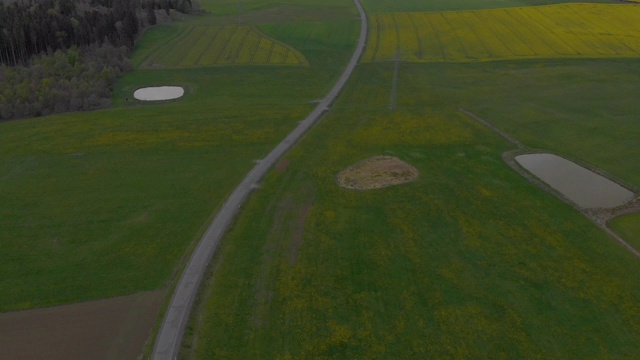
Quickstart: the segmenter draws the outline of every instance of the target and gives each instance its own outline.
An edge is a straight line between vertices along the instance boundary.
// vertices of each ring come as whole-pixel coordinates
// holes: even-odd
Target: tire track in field
[[[217,29],[215,33],[211,39],[209,45],[202,52],[198,57],[194,64],[198,65],[202,65],[201,62],[204,56],[209,53],[210,50],[213,46],[220,33],[224,30],[225,26],[221,26],[216,28]]]

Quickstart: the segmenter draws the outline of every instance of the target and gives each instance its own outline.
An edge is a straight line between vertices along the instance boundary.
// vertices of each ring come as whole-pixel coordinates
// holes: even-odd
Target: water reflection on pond
[[[152,101],[169,100],[179,98],[184,95],[184,88],[177,86],[161,86],[159,87],[151,87],[143,88],[139,89],[134,92],[134,98],[144,101]]]
[[[578,205],[584,208],[608,208],[622,205],[634,198],[634,193],[614,182],[596,173],[559,156],[546,153],[530,154],[516,156],[515,160],[527,170]]]

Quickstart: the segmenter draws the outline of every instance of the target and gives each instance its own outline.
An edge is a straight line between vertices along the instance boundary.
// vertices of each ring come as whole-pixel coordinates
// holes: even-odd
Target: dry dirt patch
[[[364,160],[344,170],[338,174],[336,180],[339,186],[350,189],[354,189],[363,190],[380,188],[407,183],[417,179],[419,173],[417,169],[411,165],[395,157],[387,156],[375,156]]]
[[[164,296],[163,291],[141,293],[124,297],[39,309],[0,314],[0,358],[25,360],[34,359],[64,360],[85,359],[137,359],[141,353],[160,309]]]

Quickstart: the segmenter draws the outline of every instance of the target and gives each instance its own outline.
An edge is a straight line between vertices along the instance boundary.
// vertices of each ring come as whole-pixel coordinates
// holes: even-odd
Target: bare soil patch
[[[407,183],[413,181],[418,178],[419,172],[415,167],[395,157],[387,156],[375,156],[364,160],[344,170],[337,175],[336,181],[339,186],[350,189],[365,190],[382,188]]]
[[[18,359],[22,360],[37,359],[61,360],[110,359],[138,359],[149,336],[164,299],[164,291],[142,292],[124,297],[39,309],[0,314],[0,346],[2,359]]]

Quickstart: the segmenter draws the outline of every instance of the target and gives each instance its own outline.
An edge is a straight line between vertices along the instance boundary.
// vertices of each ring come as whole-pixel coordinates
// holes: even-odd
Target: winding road
[[[317,123],[325,112],[329,111],[331,105],[343,88],[357,65],[366,45],[368,26],[366,14],[359,0],[353,0],[360,15],[361,23],[360,35],[356,49],[342,75],[332,89],[311,113],[281,142],[262,160],[252,169],[230,195],[218,213],[197,245],[176,287],[156,340],[151,359],[158,360],[173,360],[177,358],[184,333],[201,282],[208,265],[228,227],[237,214],[241,206],[256,187],[258,183],[281,156],[291,148],[311,127]]]

